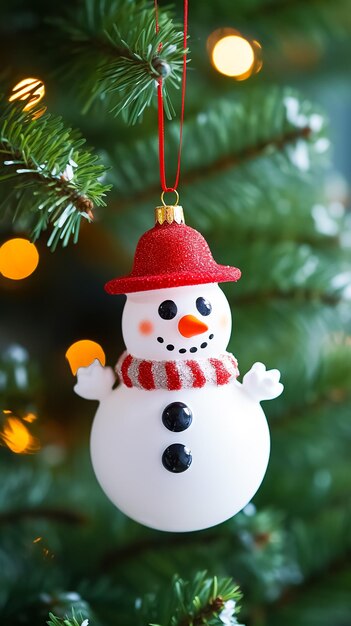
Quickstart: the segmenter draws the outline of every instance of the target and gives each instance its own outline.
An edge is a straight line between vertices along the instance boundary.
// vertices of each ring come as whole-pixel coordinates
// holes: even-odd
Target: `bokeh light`
[[[36,246],[28,240],[23,238],[13,238],[4,243],[0,248],[0,272],[7,278],[14,280],[20,280],[26,278],[34,272],[39,262],[39,255]]]
[[[22,101],[28,101],[23,108],[24,111],[28,111],[34,107],[44,97],[45,93],[45,87],[43,81],[37,78],[25,78],[19,82],[14,86],[12,90],[9,99],[9,103],[17,100]]]
[[[215,45],[212,54],[213,63],[217,70],[227,76],[239,76],[249,71],[254,61],[254,53],[250,43],[246,40],[238,36],[230,35],[219,40]]]
[[[207,44],[212,64],[219,73],[237,80],[244,80],[260,70],[262,66],[261,53],[261,45],[255,40],[250,41],[238,32],[233,29],[219,29],[213,33],[208,39]]]
[[[38,119],[46,112],[47,108],[46,106],[42,106],[41,108],[34,111],[32,117],[33,120],[37,120]]]
[[[92,340],[84,339],[76,342],[71,345],[66,352],[65,356],[69,363],[73,375],[75,375],[79,367],[87,367],[92,364],[95,359],[98,359],[103,366],[105,365],[106,361],[105,353],[100,345]]]
[[[17,454],[27,454],[37,452],[40,448],[40,444],[37,438],[32,436],[27,427],[18,417],[11,415],[11,417],[7,417],[0,433],[0,442],[7,447],[13,452]],[[8,410],[2,413],[9,414]]]
[[[32,413],[29,413],[23,417],[23,420],[28,422],[30,423],[34,423],[32,422],[36,421],[37,417],[36,415]]]

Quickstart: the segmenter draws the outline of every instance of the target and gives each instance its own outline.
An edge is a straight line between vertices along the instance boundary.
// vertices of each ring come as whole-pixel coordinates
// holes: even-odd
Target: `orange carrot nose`
[[[185,337],[189,338],[196,335],[206,332],[208,330],[208,326],[204,323],[196,318],[195,316],[191,315],[186,315],[179,320],[178,327],[179,332]]]

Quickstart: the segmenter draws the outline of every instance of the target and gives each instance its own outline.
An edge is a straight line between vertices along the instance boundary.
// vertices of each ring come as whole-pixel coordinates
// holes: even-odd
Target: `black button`
[[[183,444],[175,443],[166,448],[162,456],[162,462],[164,467],[169,471],[175,473],[180,473],[186,470],[190,467],[192,461],[192,457],[189,449]]]
[[[173,432],[180,432],[185,430],[191,425],[192,421],[192,412],[187,405],[181,402],[173,402],[167,406],[164,410],[162,414],[162,422],[166,428]]]

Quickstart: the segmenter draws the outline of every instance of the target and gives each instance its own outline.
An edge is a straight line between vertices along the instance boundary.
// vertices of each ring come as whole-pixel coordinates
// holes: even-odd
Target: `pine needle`
[[[72,237],[77,241],[81,220],[92,221],[94,207],[105,205],[104,196],[111,187],[100,182],[106,172],[106,168],[98,162],[99,158],[88,149],[82,149],[85,141],[77,131],[65,127],[61,118],[46,113],[38,119],[33,119],[35,111],[23,112],[18,103],[8,104],[3,97],[0,101],[0,182],[4,183],[1,206],[13,212],[12,221],[32,230],[32,240],[37,240],[43,231],[50,226],[52,230],[48,240],[48,245],[53,251],[60,242],[65,247]]]

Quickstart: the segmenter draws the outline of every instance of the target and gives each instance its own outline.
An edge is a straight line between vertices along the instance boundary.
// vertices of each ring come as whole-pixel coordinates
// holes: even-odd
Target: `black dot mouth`
[[[176,347],[172,344],[167,344],[165,348],[169,351],[173,351]],[[198,351],[198,347],[194,346],[192,346],[189,350],[190,353],[195,353]],[[204,342],[200,344],[200,349],[205,349],[208,345],[207,341]],[[185,354],[188,350],[185,348],[181,348],[177,351],[181,354]],[[157,336],[157,341],[161,344],[165,343],[164,342],[164,338],[160,336],[158,338]],[[210,334],[208,338],[210,340],[214,339],[214,334]]]

